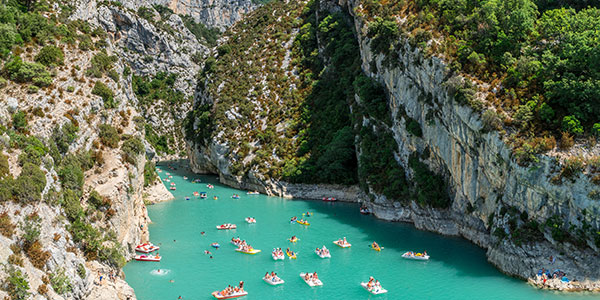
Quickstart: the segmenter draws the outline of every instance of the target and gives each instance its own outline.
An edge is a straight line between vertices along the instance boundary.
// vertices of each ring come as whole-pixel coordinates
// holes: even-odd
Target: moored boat
[[[300,273],[300,277],[310,286],[312,287],[317,286],[322,286],[323,284],[320,279],[316,278],[314,278],[313,274],[309,273],[307,279],[306,273]]]
[[[153,243],[144,243],[137,246],[136,245],[135,251],[146,253],[149,253],[160,249],[161,248],[157,246],[152,244]]]
[[[238,227],[234,224],[226,223],[227,224],[223,224],[215,227],[218,228],[216,229],[223,230],[235,229]]]
[[[157,255],[137,255],[133,258],[137,261],[145,261],[160,262],[162,258],[161,256]]]
[[[337,201],[337,199],[333,197],[324,197],[322,200],[326,202],[333,202]]]
[[[417,253],[410,251],[406,252],[402,255],[403,258],[417,260],[429,260],[430,256],[424,251],[423,253]]]
[[[171,186],[170,189],[171,190],[176,190],[176,187],[175,186]]]
[[[365,207],[361,207],[360,209],[360,213],[366,215],[370,214],[372,212],[368,209],[370,208]]]

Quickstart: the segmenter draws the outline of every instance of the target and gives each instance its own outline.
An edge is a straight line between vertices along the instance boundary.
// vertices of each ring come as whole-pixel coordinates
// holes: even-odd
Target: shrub
[[[555,113],[551,106],[546,103],[542,103],[539,109],[539,115],[542,121],[547,122],[545,123],[552,124],[554,121]]]
[[[65,275],[65,271],[63,268],[59,268],[59,269],[50,274],[50,283],[55,292],[61,295],[72,292],[73,288],[69,278]]]
[[[572,136],[567,132],[562,132],[560,142],[560,147],[563,149],[570,149],[574,144],[574,140]]]
[[[49,251],[45,251],[39,240],[37,240],[32,243],[27,245],[25,251],[26,255],[28,256],[30,261],[36,268],[41,269],[45,266],[47,262],[51,255]]]
[[[418,137],[422,137],[422,130],[420,124],[414,119],[407,116],[406,125],[406,130],[413,135]]]
[[[562,128],[564,132],[567,132],[576,135],[582,135],[583,133],[583,128],[579,120],[574,116],[565,116],[562,120]]]
[[[357,92],[367,111],[370,116],[390,124],[391,122],[388,110],[386,94],[382,85],[365,75],[362,74],[357,76],[354,82],[354,87]]]
[[[97,80],[92,90],[92,94],[100,96],[103,99],[105,108],[114,108],[118,105],[117,104],[114,99],[114,92],[107,86],[103,83]]]
[[[118,144],[120,137],[116,129],[112,126],[108,124],[101,124],[99,127],[99,133],[100,141],[105,145],[111,148],[114,148],[118,146]]]
[[[41,193],[46,185],[46,178],[44,172],[40,170],[38,166],[30,163],[26,163],[23,167],[21,173],[18,178],[14,182],[14,184],[12,193],[15,198],[22,202],[26,202],[41,201]]]
[[[52,82],[51,74],[47,71],[45,66],[39,63],[35,63],[23,62],[19,56],[15,56],[10,62],[6,63],[4,69],[4,73],[12,80],[19,83],[25,83],[32,82],[39,86],[49,86]]]
[[[42,64],[46,66],[55,65],[62,65],[64,60],[64,55],[63,50],[53,45],[49,45],[43,47],[35,57],[35,61]]]
[[[388,55],[392,51],[394,43],[396,43],[400,36],[399,27],[393,19],[383,19],[378,16],[375,20],[368,24],[368,29],[367,36],[372,39],[370,46],[371,50],[375,53],[382,53]]]
[[[109,264],[116,267],[121,268],[125,265],[126,261],[125,259],[117,247],[118,246],[114,246],[112,247],[103,247],[98,253],[98,257],[100,260]]]
[[[8,157],[2,153],[0,151],[0,179],[1,179],[7,175],[9,174],[9,169],[10,167],[8,161]]]
[[[34,243],[34,242],[38,240],[41,232],[40,217],[38,216],[33,216],[29,217],[26,217],[21,225],[21,230],[24,232],[22,237],[26,245],[30,245]]]
[[[502,121],[496,111],[492,109],[487,109],[482,115],[483,129],[486,131],[498,130],[502,129]]]
[[[28,123],[24,112],[19,110],[20,111],[15,112],[12,117],[12,125],[15,130],[19,132],[24,132],[27,128]]]
[[[600,123],[596,123],[592,125],[591,133],[593,136],[600,137]]]
[[[577,175],[583,171],[584,163],[584,161],[579,157],[571,157],[566,159],[565,159],[563,167],[561,171],[561,176],[565,178],[572,178],[577,176]]]
[[[53,140],[61,154],[67,153],[70,145],[76,138],[79,127],[76,126],[70,121],[59,127],[55,127],[51,136],[51,140]]]
[[[29,283],[24,274],[19,270],[13,267],[9,267],[7,271],[8,275],[10,275],[6,279],[5,286],[6,290],[10,296],[14,300],[26,300],[29,296]]]
[[[90,194],[89,198],[88,199],[88,204],[97,209],[100,208],[110,208],[111,204],[111,203],[110,199],[106,197],[102,197],[96,190],[93,190]]]
[[[144,186],[149,186],[155,183],[157,179],[158,176],[156,172],[155,165],[152,161],[147,161],[144,167]]]
[[[46,295],[48,291],[47,285],[43,283],[40,285],[39,285],[37,290],[39,294],[44,295]]]
[[[80,278],[85,279],[87,274],[87,273],[86,269],[84,265],[80,263],[77,267],[77,274],[78,274]]]
[[[0,216],[0,234],[1,234],[6,237],[11,238],[15,232],[16,225],[14,225],[11,221],[11,219],[7,212],[3,212]]]
[[[80,192],[83,185],[84,176],[82,167],[80,163],[74,155],[69,155],[64,158],[58,171],[58,174],[62,184],[62,188]]]
[[[138,155],[142,154],[145,149],[143,144],[139,137],[130,136],[126,138],[121,147],[121,149],[123,152],[125,160],[130,163],[135,164],[137,160]]]
[[[101,78],[103,74],[104,74],[112,70],[115,62],[117,61],[117,56],[110,56],[104,51],[102,51],[97,54],[93,56],[91,60],[91,64],[90,68],[86,71],[86,75],[93,76],[97,78]]]

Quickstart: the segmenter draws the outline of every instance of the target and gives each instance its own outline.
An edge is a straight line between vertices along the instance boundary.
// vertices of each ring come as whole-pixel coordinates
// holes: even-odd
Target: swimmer
[[[205,235],[205,232],[203,231],[202,230],[201,235]]]

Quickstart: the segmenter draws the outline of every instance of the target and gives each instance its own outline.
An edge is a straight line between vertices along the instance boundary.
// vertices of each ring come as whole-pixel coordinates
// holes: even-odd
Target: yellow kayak
[[[291,259],[296,259],[296,255],[295,253],[291,254],[291,253],[286,251],[287,256]]]
[[[250,254],[256,254],[260,252],[261,252],[261,250],[255,249],[251,249],[248,251],[244,251],[240,249],[238,249],[234,250],[241,253]]]
[[[298,220],[295,221],[298,223],[304,225],[310,225],[310,223],[306,222],[308,221],[302,222]]]

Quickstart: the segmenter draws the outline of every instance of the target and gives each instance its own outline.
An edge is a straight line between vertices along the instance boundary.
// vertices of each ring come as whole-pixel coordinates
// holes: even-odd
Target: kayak
[[[221,230],[235,229],[237,228],[235,224],[223,224],[215,227],[218,229]]]
[[[152,255],[137,255],[133,258],[137,261],[145,261],[160,262],[162,258],[163,257],[161,257],[157,255],[156,256]]]
[[[249,254],[254,255],[252,254],[256,254],[260,252],[261,252],[261,250],[255,249],[251,249],[247,251],[244,251],[240,249],[236,249],[235,251],[242,253]]]
[[[249,293],[245,291],[235,292],[226,296],[222,295],[220,291],[213,291],[215,292],[211,293],[212,296],[218,299],[230,299],[245,296]]]
[[[300,273],[300,277],[310,286],[312,287],[317,286],[322,286],[323,284],[320,279],[312,280],[314,279],[310,278],[307,281],[305,278],[306,273]],[[311,274],[310,276],[312,276]]]
[[[244,219],[246,220],[246,222],[250,224],[255,223],[256,223],[256,220],[254,218],[248,217]]]
[[[307,225],[307,226],[311,224],[306,221],[303,222],[299,220],[296,220],[297,223],[303,225]]]
[[[371,245],[368,246],[370,247],[374,250],[379,252],[380,251],[384,249],[384,247],[376,246],[378,247],[376,247],[371,244]]]
[[[211,245],[212,247],[217,249],[220,248],[220,244],[218,243],[212,243]]]
[[[265,277],[263,277],[263,280],[267,283],[271,285],[277,285],[285,283],[283,282],[285,281],[277,277],[270,278],[268,279]]]
[[[287,240],[289,240],[289,241],[294,243],[300,240],[298,238],[292,239],[291,238]]]
[[[403,258],[417,260],[429,260],[430,256],[429,255],[425,255],[420,253],[415,253],[407,252],[402,255]]]
[[[319,253],[319,251],[315,250],[315,252],[319,257],[324,258],[331,258],[331,257],[330,253],[324,254]]]
[[[248,190],[247,195],[259,195],[259,192],[257,191],[249,191]]]
[[[275,260],[284,260],[284,256],[283,254],[279,255],[275,254],[276,253],[272,253],[272,258]]]
[[[375,295],[387,293],[388,291],[385,289],[377,287],[372,287],[370,290],[367,285],[369,283],[365,282],[361,282],[361,286],[371,293]]]
[[[159,250],[160,247],[154,245],[150,243],[146,243],[136,246],[135,251],[146,253],[149,253],[154,251]]]
[[[293,253],[291,253],[286,251],[286,253],[290,260],[291,259],[295,259],[297,258],[296,253],[291,252]]]
[[[350,243],[343,244],[343,242],[341,243],[338,241],[333,241],[333,243],[343,248],[347,248],[352,246],[351,245]]]

